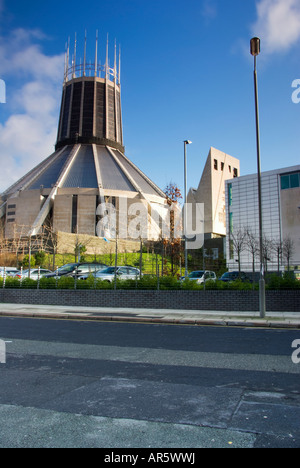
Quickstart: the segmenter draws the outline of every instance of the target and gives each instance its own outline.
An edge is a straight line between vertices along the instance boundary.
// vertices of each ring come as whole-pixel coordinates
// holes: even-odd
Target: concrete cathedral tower
[[[75,39],[73,64],[69,65],[69,45],[66,54],[66,59],[62,101],[56,150],[66,145],[77,143],[88,144],[98,144],[111,147],[124,153],[121,110],[121,96],[120,73],[121,66],[120,53],[117,65],[117,48],[115,43],[114,64],[113,68],[109,67],[108,46],[107,42],[105,66],[98,63],[98,36],[96,41],[95,64],[86,64],[86,39],[85,37],[84,58],[83,64],[76,65],[76,55],[77,43]]]
[[[55,232],[61,232],[105,236],[97,231],[100,213],[96,212],[99,204],[108,203],[116,208],[117,213],[124,205],[120,201],[126,199],[128,205],[141,201],[148,211],[148,222],[152,225],[147,237],[154,239],[160,237],[158,216],[151,217],[153,213],[163,213],[166,205],[166,198],[163,192],[140,170],[126,157],[124,153],[121,105],[121,64],[120,55],[115,44],[113,66],[109,63],[109,45],[107,40],[105,61],[103,65],[98,59],[98,34],[97,32],[94,62],[88,62],[86,57],[87,45],[86,34],[84,44],[84,59],[79,61],[76,36],[72,58],[70,54],[70,42],[66,45],[64,77],[61,107],[55,152],[19,180],[1,195],[0,215],[5,221],[5,236],[12,239],[22,229],[23,235],[32,236],[38,234],[46,220],[50,220]]]

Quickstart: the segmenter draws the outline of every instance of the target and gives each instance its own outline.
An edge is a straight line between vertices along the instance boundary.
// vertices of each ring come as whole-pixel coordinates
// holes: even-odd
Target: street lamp
[[[262,201],[261,178],[260,151],[260,142],[259,119],[258,92],[257,73],[256,62],[256,58],[260,53],[260,39],[257,37],[253,37],[250,42],[250,52],[253,57],[254,55],[254,79],[255,97],[256,119],[256,128],[257,150],[258,183],[258,191],[259,213],[259,229],[260,251],[260,269],[259,292],[259,297],[260,317],[265,319],[266,313],[265,288],[263,253],[263,233],[262,210]]]
[[[187,243],[187,148],[186,150],[187,145],[191,144],[193,143],[189,140],[185,140],[184,143],[184,195],[184,227],[185,247],[185,280],[188,276],[188,262]]]

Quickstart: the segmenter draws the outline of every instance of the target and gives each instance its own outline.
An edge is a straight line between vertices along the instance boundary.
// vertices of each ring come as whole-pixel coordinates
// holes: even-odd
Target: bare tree
[[[168,186],[166,187],[164,192],[167,198],[167,202],[170,208],[170,237],[162,239],[162,256],[164,257],[168,248],[170,252],[171,262],[171,272],[173,277],[175,273],[175,268],[174,270],[175,263],[179,264],[180,263],[182,247],[182,239],[177,237],[175,233],[176,216],[174,210],[179,204],[180,199],[182,199],[182,194],[176,183],[170,182]],[[162,260],[162,277],[164,273],[164,260]]]
[[[268,238],[264,235],[263,238],[263,256],[265,272],[269,271],[268,270],[268,262],[271,262],[272,260],[273,253],[274,249],[274,244],[272,239]]]
[[[273,249],[276,254],[277,260],[277,271],[278,277],[280,274],[280,264],[282,263],[283,245],[282,240],[280,239],[273,241]]]
[[[45,221],[43,227],[45,238],[45,243],[47,247],[47,248],[52,255],[52,260],[53,258],[52,265],[53,271],[55,270],[56,262],[56,256],[58,252],[58,236],[56,231],[54,230],[53,225],[53,221],[49,216]]]
[[[237,255],[238,259],[238,266],[239,276],[241,272],[241,253],[246,249],[247,243],[246,245],[247,237],[247,233],[246,229],[242,229],[240,228],[232,233],[231,232],[231,237],[233,249],[234,253]]]
[[[285,238],[283,242],[283,250],[282,248],[284,258],[286,259],[288,268],[288,273],[290,270],[290,262],[295,252],[295,247],[294,242],[289,236]]]
[[[259,254],[259,242],[258,238],[254,235],[250,228],[246,228],[246,247],[247,251],[251,254],[252,260],[252,266],[253,280],[254,282],[255,274],[255,262],[256,258]]]

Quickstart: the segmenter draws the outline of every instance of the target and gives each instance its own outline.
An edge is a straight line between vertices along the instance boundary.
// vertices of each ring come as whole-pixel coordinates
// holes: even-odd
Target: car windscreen
[[[107,267],[109,268],[105,268],[104,270],[101,270],[101,274],[114,274],[115,272],[115,268],[113,267]]]
[[[63,266],[58,269],[58,272],[69,272],[73,271],[77,264],[68,264]]]
[[[205,271],[196,271],[198,272],[193,272],[189,274],[189,278],[201,278],[203,276],[204,272]]]

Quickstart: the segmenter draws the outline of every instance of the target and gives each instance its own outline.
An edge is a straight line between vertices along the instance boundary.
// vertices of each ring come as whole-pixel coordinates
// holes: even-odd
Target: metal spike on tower
[[[97,30],[95,48],[95,63],[86,63],[87,36],[85,32],[84,51],[83,63],[78,63],[77,35],[75,35],[73,61],[69,66],[70,48],[69,42],[67,48],[60,118],[57,139],[56,150],[67,144],[85,143],[107,144],[124,152],[121,107],[121,94],[120,71],[121,61],[119,52],[119,70],[117,64],[117,47],[115,42],[114,61],[114,67],[109,67],[109,42],[107,37],[105,65],[98,64],[98,32]]]

